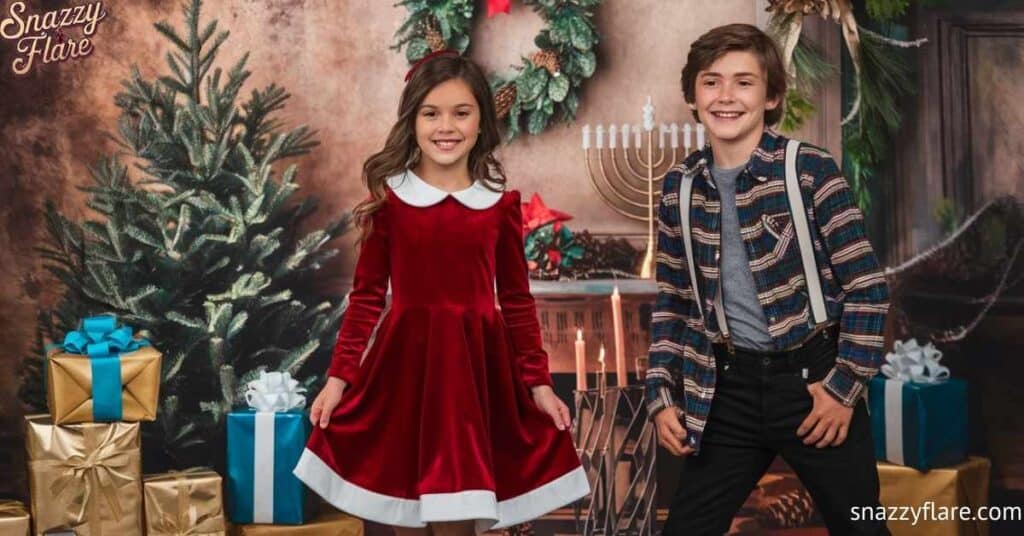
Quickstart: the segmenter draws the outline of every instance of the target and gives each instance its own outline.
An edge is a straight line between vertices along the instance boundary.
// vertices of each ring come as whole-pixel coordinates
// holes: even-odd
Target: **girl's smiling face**
[[[469,85],[460,78],[453,78],[435,86],[426,96],[418,109],[415,122],[415,131],[417,143],[423,156],[422,163],[445,169],[457,169],[467,167],[470,153],[476,143],[480,133],[480,109]]]

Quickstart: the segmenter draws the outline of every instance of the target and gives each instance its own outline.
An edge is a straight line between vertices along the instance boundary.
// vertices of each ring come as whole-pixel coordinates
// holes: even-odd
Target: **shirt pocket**
[[[761,222],[765,232],[774,239],[774,244],[771,249],[773,256],[777,259],[782,258],[791,243],[795,233],[794,226],[791,215],[788,210],[771,214],[766,213],[761,215]]]

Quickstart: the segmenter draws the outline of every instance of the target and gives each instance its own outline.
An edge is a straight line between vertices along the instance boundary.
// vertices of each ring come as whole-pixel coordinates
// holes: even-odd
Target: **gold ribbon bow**
[[[28,513],[23,503],[11,500],[0,500],[0,517],[16,517],[27,516]]]
[[[841,122],[843,126],[858,114],[861,99],[860,84],[861,63],[860,58],[860,39],[857,23],[850,0],[772,0],[767,10],[777,16],[791,18],[781,39],[784,64],[789,75],[794,77],[792,57],[801,33],[804,15],[817,13],[826,20],[832,19],[841,25],[842,32],[855,70],[856,90],[855,99],[848,114]]]
[[[155,512],[147,513],[154,520],[148,533],[153,536],[197,536],[210,533],[223,531],[223,514],[221,508],[212,509],[206,508],[204,514],[199,515],[197,506],[193,502],[193,498],[203,503],[220,498],[206,493],[201,493],[201,497],[196,498],[195,493],[204,491],[195,487],[195,482],[188,480],[189,476],[197,473],[211,471],[207,468],[191,468],[184,471],[172,471],[171,474],[175,475],[176,497],[175,508],[164,510],[163,504],[158,501],[150,503],[154,508]]]

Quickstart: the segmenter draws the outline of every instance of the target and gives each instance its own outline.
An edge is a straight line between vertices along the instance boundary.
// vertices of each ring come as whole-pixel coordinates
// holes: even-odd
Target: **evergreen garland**
[[[540,50],[522,59],[522,63],[514,67],[516,74],[491,75],[490,81],[499,117],[507,120],[507,137],[511,142],[524,130],[529,134],[540,134],[554,121],[571,122],[576,116],[582,83],[593,75],[597,66],[596,47],[600,37],[592,20],[594,9],[604,0],[521,0],[548,23],[533,41]],[[399,28],[392,49],[404,49],[408,63],[414,63],[434,50],[453,49],[464,55],[469,48],[476,1],[471,0],[403,0],[395,4],[406,7],[410,15]]]

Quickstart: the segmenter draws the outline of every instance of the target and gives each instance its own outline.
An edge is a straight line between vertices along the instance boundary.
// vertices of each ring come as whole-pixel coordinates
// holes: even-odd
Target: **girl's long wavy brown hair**
[[[470,88],[477,102],[480,112],[480,134],[469,155],[468,164],[471,178],[480,181],[495,192],[504,190],[506,182],[503,167],[493,154],[500,141],[495,108],[489,85],[481,69],[469,59],[455,55],[446,55],[430,59],[416,69],[403,91],[399,105],[397,121],[391,129],[383,149],[369,157],[363,165],[362,179],[371,196],[358,204],[353,211],[355,222],[360,231],[359,243],[368,236],[372,228],[372,216],[386,200],[385,186],[387,178],[402,172],[417,165],[421,156],[416,139],[415,124],[417,113],[427,94],[439,84],[457,78],[464,80]]]

